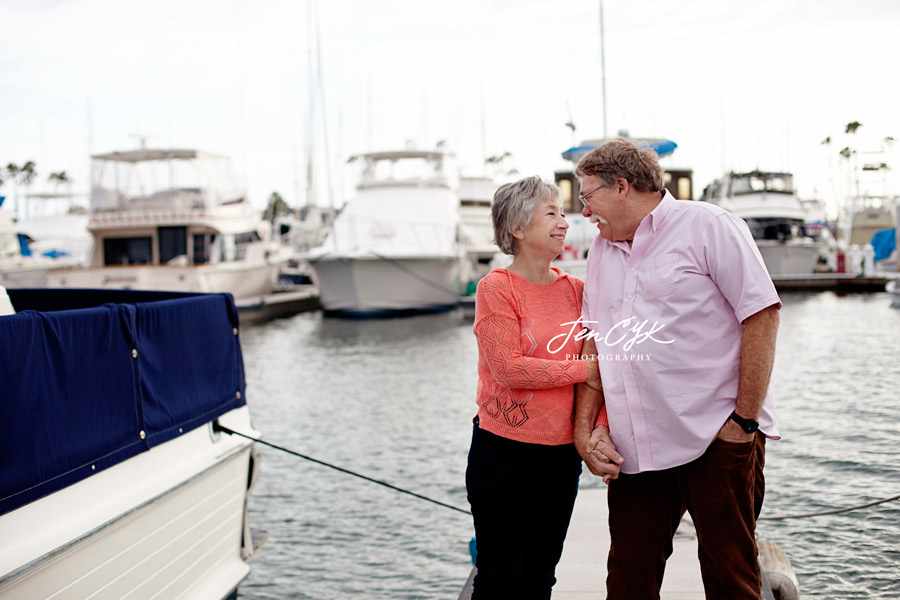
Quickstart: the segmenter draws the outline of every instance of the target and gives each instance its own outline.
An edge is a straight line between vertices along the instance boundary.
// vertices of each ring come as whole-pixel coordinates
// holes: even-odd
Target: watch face
[[[731,419],[735,421],[746,433],[754,433],[758,430],[759,426],[759,422],[752,419],[746,419],[737,415],[735,411],[731,416]]]

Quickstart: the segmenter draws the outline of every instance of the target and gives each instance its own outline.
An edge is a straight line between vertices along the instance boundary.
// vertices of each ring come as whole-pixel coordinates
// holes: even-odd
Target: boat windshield
[[[753,172],[751,173],[737,174],[733,175],[731,183],[731,190],[734,195],[758,193],[764,192],[787,193],[793,193],[793,175],[786,173],[775,173]]]

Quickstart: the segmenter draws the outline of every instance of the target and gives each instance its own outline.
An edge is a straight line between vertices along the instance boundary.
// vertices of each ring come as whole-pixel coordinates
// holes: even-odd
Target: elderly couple
[[[477,568],[473,599],[549,599],[575,499],[582,461],[608,484],[610,547],[607,563],[607,598],[634,600],[658,598],[673,535],[686,510],[697,529],[701,571],[707,599],[748,599],[762,596],[754,527],[763,502],[765,438],[778,438],[769,386],[781,303],[744,221],[710,204],[676,200],[666,191],[656,154],[620,138],[601,145],[583,157],[575,171],[581,182],[583,212],[600,230],[589,253],[585,283],[550,266],[563,251],[567,227],[557,187],[534,177],[498,188],[491,213],[497,245],[514,259],[507,269],[494,269],[478,284],[474,330],[479,348],[477,403],[465,482],[476,528]],[[567,335],[578,321],[578,335]]]

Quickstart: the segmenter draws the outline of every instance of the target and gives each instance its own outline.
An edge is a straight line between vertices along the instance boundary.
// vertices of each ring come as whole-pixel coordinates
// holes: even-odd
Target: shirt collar
[[[652,232],[656,233],[657,229],[660,227],[675,204],[675,199],[667,189],[665,188],[663,197],[661,201],[649,215]]]

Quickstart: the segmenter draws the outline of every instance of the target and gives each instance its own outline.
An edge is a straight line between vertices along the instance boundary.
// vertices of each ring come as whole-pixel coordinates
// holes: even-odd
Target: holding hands
[[[604,482],[608,484],[612,480],[618,477],[620,470],[620,465],[624,462],[624,458],[618,453],[609,435],[609,428],[600,424],[588,435],[576,431],[575,440],[576,448],[592,474],[602,477]]]

